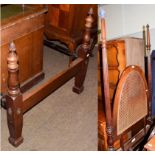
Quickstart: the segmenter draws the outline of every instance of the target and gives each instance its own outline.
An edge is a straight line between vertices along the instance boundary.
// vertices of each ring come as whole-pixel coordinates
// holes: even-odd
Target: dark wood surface
[[[102,32],[101,30],[102,44],[102,68],[103,66],[102,70],[101,75],[102,73],[102,80],[104,84],[103,87],[104,99],[105,107],[106,123],[107,140],[108,145],[108,149],[110,150],[114,150],[113,141],[113,136],[112,119],[112,114],[111,109],[112,109],[110,101],[110,88],[109,81],[108,64],[107,54],[106,43],[106,33],[105,20],[103,17],[101,20],[101,28]]]
[[[91,31],[92,26],[93,22],[93,17],[89,14],[86,19],[85,29],[83,37],[83,42],[79,49],[78,50],[78,58],[70,63],[70,66],[65,70],[61,72],[57,75],[51,78],[40,86],[39,86],[34,90],[30,90],[29,92],[21,93],[20,87],[20,83],[18,74],[20,65],[18,65],[18,56],[16,50],[15,44],[12,42],[10,45],[10,50],[7,61],[8,63],[8,91],[6,97],[7,116],[9,132],[10,132],[9,142],[14,146],[16,147],[20,145],[23,141],[22,133],[23,123],[23,118],[24,112],[25,112],[30,109],[40,101],[46,97],[55,90],[72,78],[75,77],[75,81],[73,89],[73,92],[78,93],[78,94],[82,92],[84,88],[84,82],[86,75],[89,60],[90,52],[89,54],[90,49]]]
[[[85,19],[87,16],[88,12],[90,9],[91,8],[93,9],[93,13],[94,21],[93,25],[91,41],[93,46],[96,44],[97,40],[97,5],[95,4],[52,4],[48,5],[48,12],[46,16],[46,21],[45,34],[48,40],[57,40],[67,45],[68,48],[72,56],[77,47],[82,41],[82,36],[84,31],[85,23]]]
[[[14,40],[16,47],[20,65],[19,70],[20,70],[19,77],[20,83],[24,86],[23,90],[26,90],[34,84],[41,80],[44,76],[43,71],[43,43],[44,21],[44,14],[47,10],[46,8],[35,5],[35,7],[30,5],[24,5],[24,7],[21,5],[6,5],[2,6],[2,11],[1,28],[0,27],[1,34],[1,43],[0,41],[1,50],[1,93],[5,94],[6,93],[7,83],[7,75],[8,77],[7,68],[7,63],[8,47],[11,41]],[[37,57],[37,62],[36,60]]]

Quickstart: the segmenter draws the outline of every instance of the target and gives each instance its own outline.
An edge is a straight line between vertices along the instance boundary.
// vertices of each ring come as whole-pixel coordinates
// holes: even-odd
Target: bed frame
[[[103,84],[102,86],[104,99],[102,104],[105,106],[106,124],[107,142],[109,150],[115,150],[114,146],[114,142],[119,139],[120,139],[121,150],[134,150],[144,139],[147,133],[147,118],[149,121],[150,113],[150,109],[151,103],[150,101],[151,97],[151,87],[150,82],[151,84],[150,57],[149,53],[150,51],[150,44],[149,37],[147,41],[148,63],[148,84],[146,80],[144,73],[140,67],[133,65],[126,68],[121,75],[114,95],[113,103],[111,105],[110,98],[110,92],[108,66],[107,58],[106,41],[105,15],[103,8],[101,7],[99,11],[99,15],[101,19],[101,26],[102,48],[102,74],[102,78]],[[139,131],[135,135],[131,135],[128,139],[124,141],[124,136],[130,131],[132,131],[133,127],[141,121],[143,122],[141,127]]]
[[[93,22],[93,18],[91,13],[88,15],[86,19],[85,29],[83,37],[83,42],[78,51],[78,58],[71,62],[68,68],[64,70],[55,76],[50,78],[50,79],[39,86],[35,89],[34,90],[30,90],[27,92],[22,93],[21,91],[18,74],[20,61],[18,65],[18,57],[16,52],[16,48],[14,42],[10,43],[9,54],[7,59],[8,65],[8,92],[6,96],[7,119],[8,126],[10,135],[9,140],[9,141],[12,145],[16,147],[20,145],[23,141],[22,133],[23,123],[23,116],[25,112],[26,112],[41,101],[43,99],[49,95],[64,84],[69,80],[74,77],[75,77],[75,81],[73,89],[73,92],[79,94],[83,91],[84,87],[85,86],[83,86],[87,70],[87,68],[89,60],[90,50],[91,30]]]

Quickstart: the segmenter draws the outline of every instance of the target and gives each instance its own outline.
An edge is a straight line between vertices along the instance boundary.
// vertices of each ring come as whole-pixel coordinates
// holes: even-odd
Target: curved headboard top
[[[128,66],[122,74],[119,82],[117,88],[114,101],[113,116],[113,123],[114,127],[116,130],[116,135],[120,135],[132,126],[142,119],[145,118],[148,113],[148,90],[147,85],[144,74],[142,70],[139,66]]]

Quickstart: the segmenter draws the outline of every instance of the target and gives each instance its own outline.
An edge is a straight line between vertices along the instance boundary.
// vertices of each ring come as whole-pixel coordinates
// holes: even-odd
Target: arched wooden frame
[[[129,130],[130,130],[131,127],[136,123],[142,119],[144,119],[144,123],[145,121],[145,117],[147,116],[148,112],[148,89],[146,80],[144,74],[142,70],[139,66],[130,66],[126,68],[122,74],[117,87],[116,93],[114,98],[113,115],[113,122],[114,136],[115,138],[113,139],[118,139],[123,134]],[[120,109],[119,108],[121,97],[122,92],[127,78],[129,74],[133,72],[134,71],[136,71],[139,75],[139,76],[141,79],[143,83],[143,86],[145,93],[144,93],[146,96],[145,95],[146,99],[146,111],[145,115],[143,114],[145,116],[140,116],[137,121],[130,125],[131,126],[126,127],[126,130],[122,131],[122,133],[118,134],[117,128],[118,122],[118,114]],[[144,126],[145,128],[145,123]]]

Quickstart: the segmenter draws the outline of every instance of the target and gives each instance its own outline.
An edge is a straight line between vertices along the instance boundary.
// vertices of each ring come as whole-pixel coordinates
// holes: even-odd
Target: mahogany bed
[[[9,52],[7,60],[8,64],[7,66],[8,68],[8,86],[6,98],[7,117],[7,121],[10,135],[9,140],[9,141],[12,145],[16,147],[20,145],[23,141],[22,133],[23,123],[23,116],[25,112],[26,112],[39,102],[65,83],[72,78],[75,78],[75,84],[74,82],[73,92],[78,93],[78,94],[82,92],[84,88],[84,86],[83,86],[87,70],[87,68],[89,60],[90,50],[91,30],[93,23],[93,19],[92,12],[89,12],[89,13],[86,19],[85,30],[83,36],[83,41],[79,49],[78,50],[78,58],[74,60],[69,64],[68,68],[64,70],[39,86],[34,90],[30,90],[23,93],[22,94],[19,79],[19,74],[20,60],[18,65],[18,56],[16,52],[16,48],[14,43],[12,41],[10,44]]]
[[[113,143],[120,139],[120,148],[118,149],[125,150],[133,150],[141,143],[142,143],[147,133],[147,124],[152,121],[150,116],[151,98],[151,82],[150,59],[150,51],[149,32],[147,31],[148,36],[146,50],[147,48],[148,58],[147,64],[148,72],[148,76],[147,82],[145,76],[144,71],[141,67],[134,64],[132,64],[124,69],[119,78],[112,98],[110,92],[111,87],[110,75],[108,69],[110,67],[108,63],[107,44],[106,38],[105,17],[105,13],[102,7],[99,10],[99,15],[101,19],[101,26],[102,48],[98,51],[102,51],[100,60],[101,66],[101,74],[100,72],[101,81],[100,85],[101,85],[102,100],[102,104],[104,108],[105,114],[104,122],[100,122],[99,130],[100,134],[102,129],[102,136],[106,135],[105,142],[103,142],[107,144],[108,150],[117,150]],[[141,123],[141,125],[137,132],[134,135],[132,132],[137,124]],[[130,130],[131,131],[131,135],[128,135]],[[103,115],[99,117],[104,117]]]

